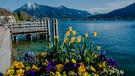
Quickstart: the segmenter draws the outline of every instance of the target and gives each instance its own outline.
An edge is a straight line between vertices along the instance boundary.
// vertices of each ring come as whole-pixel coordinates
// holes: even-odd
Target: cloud
[[[133,3],[134,1],[135,3],[135,0],[126,0],[120,1],[118,0],[118,1],[111,3],[106,4],[110,7],[117,8],[121,8],[129,5]]]
[[[109,3],[106,3],[106,7],[95,8],[85,9],[88,10],[90,12],[109,12],[114,10],[117,9],[125,7],[135,2],[135,0],[117,0],[117,1]]]

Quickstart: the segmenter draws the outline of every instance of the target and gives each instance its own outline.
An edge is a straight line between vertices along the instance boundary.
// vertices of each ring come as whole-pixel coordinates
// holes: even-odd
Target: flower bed
[[[105,53],[101,53],[100,51],[101,47],[99,46],[93,46],[93,44],[90,44],[86,42],[85,38],[92,37],[96,37],[97,35],[96,31],[89,36],[87,33],[82,36],[78,35],[76,31],[71,28],[73,27],[69,27],[66,32],[65,34],[64,41],[60,41],[59,38],[59,36],[56,36],[54,41],[53,42],[49,42],[48,51],[46,52],[42,52],[36,54],[30,53],[25,54],[24,56],[24,60],[22,61],[16,61],[12,64],[10,68],[8,69],[7,70],[5,75],[14,76],[119,76],[123,75],[124,72],[121,70],[116,69],[117,63],[114,59],[110,58],[105,57]]]

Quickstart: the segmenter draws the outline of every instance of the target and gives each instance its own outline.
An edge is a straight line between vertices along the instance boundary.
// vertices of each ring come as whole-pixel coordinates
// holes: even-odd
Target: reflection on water
[[[43,52],[47,50],[45,49],[49,47],[48,46],[46,40],[47,39],[33,39],[32,41],[30,40],[20,40],[17,42],[13,41],[12,43],[12,47],[15,48],[16,52],[17,50],[17,55],[20,57],[17,59],[21,60],[23,58],[24,54],[29,53],[27,52],[32,52],[36,53],[39,52]]]
[[[77,31],[80,35],[82,35],[86,33],[88,33],[90,34],[95,31],[98,32],[98,36],[96,38],[88,39],[88,42],[94,42],[95,45],[99,45],[102,46],[102,50],[100,51],[106,51],[106,55],[109,57],[111,57],[117,60],[119,65],[118,64],[118,68],[119,68],[125,71],[125,76],[135,76],[135,54],[135,22],[133,21],[59,21],[59,33],[60,39],[62,39],[64,35],[64,31],[67,30],[65,29],[72,25],[73,29]],[[46,47],[45,40],[35,40],[31,41],[22,41],[18,42],[18,43],[15,48],[17,48],[18,55],[21,56],[26,52],[29,51],[39,52],[40,51],[44,51],[44,50]]]

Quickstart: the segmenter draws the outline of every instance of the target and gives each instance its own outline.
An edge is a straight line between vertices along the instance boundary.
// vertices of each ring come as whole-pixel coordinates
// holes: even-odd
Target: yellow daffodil
[[[50,76],[55,76],[55,73],[51,71],[50,72]]]
[[[48,53],[44,52],[42,53],[41,54],[42,58],[43,57],[47,55],[47,54]]]
[[[88,37],[88,33],[87,33],[83,36]]]
[[[98,74],[94,74],[93,76],[100,76]]]
[[[99,56],[97,54],[93,53],[92,52],[92,55],[95,59]]]
[[[26,70],[29,70],[31,67],[30,66],[26,66]]]
[[[90,69],[94,72],[96,72],[96,70],[91,64]]]
[[[54,76],[61,76],[60,72],[56,71],[56,75]]]
[[[8,75],[12,75],[15,71],[12,69],[7,69],[6,74]]]
[[[96,64],[100,67],[98,68],[102,68],[102,65],[99,63]]]
[[[87,73],[89,72],[85,72],[81,75],[84,76],[91,76]]]
[[[76,35],[76,31],[72,31],[72,34],[75,35]]]
[[[77,42],[81,42],[81,36],[78,36],[76,40]]]
[[[64,43],[66,43],[70,40],[68,38],[64,38]]]
[[[96,37],[97,36],[97,32],[94,32],[93,35],[94,36]]]
[[[74,59],[71,60],[71,61],[76,64],[76,60]]]
[[[88,57],[87,56],[86,61],[89,61],[91,59]]]
[[[99,46],[97,46],[96,49],[99,50],[102,48]]]
[[[32,69],[39,70],[41,68],[38,68],[35,64],[34,66],[33,64]]]
[[[47,62],[42,62],[42,65],[46,66],[47,64]]]
[[[12,65],[15,66],[15,64],[19,63],[16,61],[14,61]]]
[[[72,26],[70,26],[69,29],[69,31],[72,31]]]
[[[95,60],[98,56],[96,53],[94,56]]]
[[[70,36],[70,31],[67,31],[66,34],[66,36]]]
[[[75,38],[73,37],[71,37],[70,42],[74,42]]]
[[[22,69],[20,69],[16,71],[18,75],[19,74],[24,74],[24,70]]]
[[[54,67],[56,68],[58,72],[61,72],[63,67],[63,64],[59,64]]]
[[[15,65],[16,68],[24,68],[25,67],[23,63],[24,62],[17,62]]]
[[[17,76],[24,76],[24,74],[17,74]]]
[[[103,62],[102,65],[104,67],[106,67],[106,62]]]
[[[74,76],[75,73],[73,71],[69,71],[68,74],[68,76]]]
[[[68,63],[69,61],[70,60],[66,58],[65,61],[65,63]]]
[[[55,39],[59,39],[59,36],[55,36]]]
[[[65,74],[63,74],[63,76],[68,76]]]
[[[13,65],[11,65],[10,68],[13,69],[16,67]]]
[[[85,72],[86,69],[85,68],[84,64],[80,64],[80,68],[79,66],[78,71],[80,73]]]

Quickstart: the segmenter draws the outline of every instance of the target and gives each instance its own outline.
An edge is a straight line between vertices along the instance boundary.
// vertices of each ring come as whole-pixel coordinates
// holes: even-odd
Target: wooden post
[[[46,19],[47,29],[47,37],[49,41],[50,39],[50,23],[49,19]]]
[[[58,36],[58,22],[56,18],[55,21],[55,36]]]
[[[17,35],[14,35],[14,38],[15,42],[19,42],[18,41]]]
[[[32,37],[32,35],[30,34],[26,34],[26,38],[29,39],[33,38]]]
[[[55,37],[55,19],[53,17],[52,22],[52,31],[53,37],[52,37],[54,41]]]
[[[52,19],[52,26],[53,30],[52,31],[53,35],[53,39],[55,39],[55,36],[58,36],[58,23],[57,19]]]
[[[31,42],[33,38],[32,37],[32,33],[30,36]]]
[[[44,26],[43,20],[40,21],[42,22],[41,25]]]

